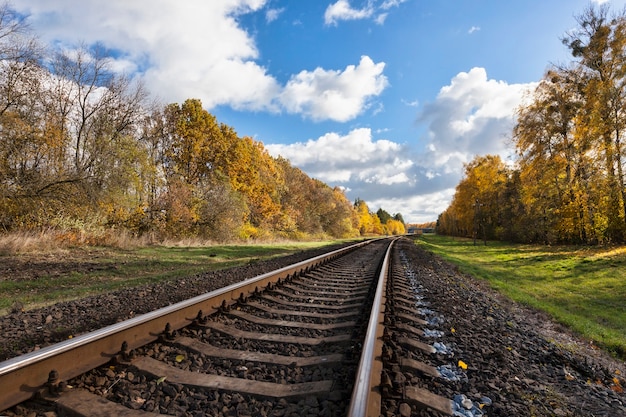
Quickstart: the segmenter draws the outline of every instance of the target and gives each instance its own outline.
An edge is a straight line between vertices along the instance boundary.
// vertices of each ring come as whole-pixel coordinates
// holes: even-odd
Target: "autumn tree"
[[[150,177],[153,189],[160,189],[158,198],[152,197],[152,212],[163,214],[151,217],[156,220],[161,220],[166,233],[176,235],[199,235],[222,241],[233,239],[249,216],[250,211],[245,198],[235,186],[236,182],[228,177],[231,171],[227,165],[232,146],[238,142],[239,138],[224,135],[223,126],[219,125],[215,117],[204,109],[199,99],[188,99],[182,104],[171,104],[165,107],[163,111],[156,111],[146,125],[144,140],[152,160],[162,168],[151,171],[157,176]],[[164,177],[159,185],[158,175],[160,171]]]
[[[137,163],[144,159],[141,148],[135,139],[137,124],[141,118],[147,93],[141,84],[135,83],[125,76],[113,73],[111,59],[100,45],[91,48],[81,47],[71,52],[58,52],[49,64],[52,71],[49,77],[45,94],[42,98],[42,105],[45,112],[45,130],[52,141],[61,145],[66,163],[65,169],[38,191],[58,195],[69,194],[79,198],[82,202],[91,204],[92,210],[104,200],[119,202],[121,196],[134,200],[129,204],[135,204],[141,182],[137,182]]]
[[[355,221],[356,217],[352,205],[346,197],[342,190],[330,187],[321,181],[309,177],[297,167],[293,167],[290,162],[282,157],[277,157],[276,163],[283,177],[280,187],[281,219],[278,229],[290,237],[319,236],[328,235],[340,238],[352,237],[359,232]]]
[[[358,197],[354,202],[354,206],[356,213],[358,221],[358,228],[361,235],[365,235],[369,233],[373,233],[374,226],[373,219],[366,202]]]
[[[205,181],[209,181],[217,170],[218,162],[224,160],[228,145],[223,136],[215,117],[204,109],[200,100],[196,99],[188,99],[182,104],[171,104],[166,108],[167,120],[174,125],[170,127],[171,134],[165,147],[168,160],[167,167],[169,176],[180,176],[184,182],[196,186],[200,185]]]
[[[521,197],[527,208],[528,218],[528,226],[540,233],[540,240],[547,243],[553,240],[587,242],[589,235],[594,233],[592,225],[593,219],[588,216],[593,211],[588,200],[594,198],[589,181],[593,168],[592,142],[589,131],[585,127],[584,96],[580,94],[582,81],[577,70],[550,70],[533,93],[532,102],[519,110],[517,125],[514,130],[520,173]]]
[[[232,189],[240,193],[245,197],[249,210],[249,216],[247,220],[252,226],[271,229],[276,226],[280,215],[279,190],[283,182],[283,177],[274,160],[265,149],[263,145],[249,137],[239,138],[231,127],[222,124],[221,129],[224,137],[227,138],[228,147],[223,165],[217,166],[229,180]]]
[[[399,235],[406,234],[406,230],[404,222],[397,220],[393,218],[389,218],[385,224],[385,226],[387,234],[392,235]]]
[[[378,235],[397,234],[405,233],[404,223],[399,221],[402,217],[399,213],[393,218],[388,212],[381,208],[376,212],[370,212],[368,205],[364,200],[357,198],[353,204],[357,221],[357,226],[361,235],[374,234]]]
[[[0,151],[0,224],[6,230],[17,224],[33,224],[39,210],[33,195],[43,181],[45,165],[51,151],[40,128],[40,111],[38,101],[42,87],[40,82],[43,71],[40,65],[42,51],[23,18],[12,11],[6,2],[0,8],[0,140],[2,144]]]
[[[84,227],[89,223],[95,228],[124,230],[136,235],[147,233],[160,237],[200,236],[222,241],[268,236],[295,237],[351,237],[360,233],[400,233],[399,218],[382,221],[364,205],[357,211],[341,190],[309,177],[286,160],[272,157],[261,143],[247,137],[240,138],[232,127],[220,123],[195,99],[188,99],[181,104],[159,105],[150,102],[142,85],[115,71],[110,53],[99,44],[50,53],[35,42],[22,18],[5,5],[0,8],[0,141],[0,224],[5,231],[15,228]]]
[[[517,169],[508,171],[501,188],[486,201],[498,201],[500,209],[494,237],[537,242],[592,243],[623,242],[626,238],[626,192],[624,136],[626,125],[626,10],[610,16],[608,6],[590,6],[577,18],[578,26],[561,39],[575,58],[568,66],[551,67],[533,92],[529,101],[520,108],[513,134],[517,155]],[[473,223],[476,233],[476,224],[488,226],[492,220],[483,217],[493,210],[484,208],[484,197],[473,197],[489,189],[473,180],[467,174],[457,188],[453,202],[438,219],[438,230],[448,233],[466,233],[472,217],[478,220]],[[485,230],[485,237],[491,234]]]
[[[499,156],[489,155],[482,157],[478,156],[465,166],[465,175],[458,185],[451,204],[445,212],[440,216],[439,221],[442,233],[456,234],[473,237],[476,241],[479,237],[485,240],[495,238],[501,224],[502,195],[508,179],[508,172],[507,168]]]
[[[563,42],[570,50],[583,77],[582,92],[584,96],[585,126],[585,133],[592,142],[592,148],[602,159],[603,170],[600,174],[601,187],[605,190],[607,198],[602,200],[598,209],[606,215],[606,226],[603,233],[607,239],[621,241],[626,237],[626,193],[624,171],[624,133],[626,121],[624,110],[626,103],[626,11],[610,17],[608,5],[597,7],[591,6],[577,18],[578,27],[564,37]]]

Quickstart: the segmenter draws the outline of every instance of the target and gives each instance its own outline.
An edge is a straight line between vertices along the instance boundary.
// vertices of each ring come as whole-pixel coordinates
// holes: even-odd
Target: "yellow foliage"
[[[404,223],[394,219],[389,219],[386,223],[387,233],[391,235],[399,235],[406,234],[406,229]]]
[[[253,240],[259,238],[261,235],[261,231],[257,228],[253,226],[249,223],[245,223],[239,230],[239,231],[238,235],[240,239],[245,240]]]

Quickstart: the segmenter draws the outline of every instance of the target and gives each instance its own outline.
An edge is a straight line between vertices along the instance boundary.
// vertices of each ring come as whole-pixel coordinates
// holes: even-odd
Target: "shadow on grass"
[[[622,248],[522,245],[489,241],[487,246],[474,246],[472,240],[453,239],[434,235],[424,237],[417,243],[457,265],[461,271],[489,282],[491,286],[516,301],[547,312],[557,321],[567,325],[578,333],[622,357],[626,349],[626,267],[626,250]]]

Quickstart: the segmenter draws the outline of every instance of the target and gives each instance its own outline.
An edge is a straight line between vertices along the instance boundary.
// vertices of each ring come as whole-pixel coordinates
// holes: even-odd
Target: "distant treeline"
[[[147,234],[159,237],[199,237],[224,241],[236,239],[271,238],[350,237],[367,234],[404,234],[402,215],[391,216],[383,210],[373,214],[362,200],[350,203],[341,189],[331,187],[308,176],[285,159],[271,157],[262,144],[248,137],[239,137],[233,128],[217,121],[195,98],[180,104],[162,105],[152,102],[142,84],[113,71],[111,58],[103,47],[82,47],[72,51],[50,52],[36,41],[22,20],[5,5],[0,10],[0,231],[55,230],[88,232],[123,231],[137,236]]]
[[[517,158],[515,167],[506,165],[496,156],[480,156],[465,166],[465,178],[458,184],[452,204],[438,217],[438,233],[527,242],[597,244],[626,242],[626,10],[611,16],[607,5],[598,7],[591,6],[577,18],[578,27],[565,35],[562,40],[574,58],[569,65],[551,67],[530,98],[530,103],[520,108],[513,134]]]

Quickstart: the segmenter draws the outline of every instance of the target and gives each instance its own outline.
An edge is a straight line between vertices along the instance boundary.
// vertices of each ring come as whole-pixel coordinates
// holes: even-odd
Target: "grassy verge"
[[[495,288],[514,300],[547,312],[558,321],[566,325],[590,340],[622,358],[626,358],[626,247],[605,248],[601,247],[544,246],[511,244],[499,242],[488,242],[488,246],[474,246],[472,240],[430,235],[423,235],[418,242],[420,246],[459,266],[460,270],[487,281]]]
[[[269,258],[288,255],[300,251],[336,243],[327,241],[268,244],[183,247],[153,246],[131,249],[125,249],[98,247],[79,247],[61,249],[50,251],[0,255],[0,315],[4,315],[15,306],[21,304],[26,310],[57,302],[149,283],[171,280],[203,272],[227,268]]]

